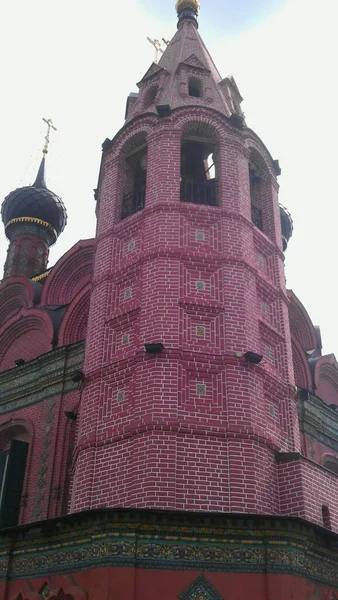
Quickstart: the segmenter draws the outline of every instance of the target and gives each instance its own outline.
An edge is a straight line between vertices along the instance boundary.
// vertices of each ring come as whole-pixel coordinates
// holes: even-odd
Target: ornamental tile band
[[[204,576],[200,576],[179,596],[179,600],[223,600],[222,596],[217,592]]]
[[[63,573],[75,573],[93,567],[134,566],[145,569],[193,570],[246,573],[273,573],[293,575],[333,586],[338,586],[337,562],[338,552],[326,537],[327,533],[296,519],[231,518],[225,517],[160,513],[153,511],[136,511],[120,509],[87,513],[70,516],[40,524],[1,533],[0,568],[0,578],[8,576],[7,570],[10,564],[11,576],[19,579]],[[213,596],[204,595],[203,600],[213,600]],[[203,594],[211,592],[204,586]],[[8,562],[7,552],[12,558]]]

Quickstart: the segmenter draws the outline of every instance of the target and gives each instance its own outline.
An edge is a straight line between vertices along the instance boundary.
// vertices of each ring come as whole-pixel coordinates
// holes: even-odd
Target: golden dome
[[[200,7],[198,0],[177,0],[176,5],[176,9],[178,13],[181,10],[186,8],[190,8],[197,12],[199,11]]]

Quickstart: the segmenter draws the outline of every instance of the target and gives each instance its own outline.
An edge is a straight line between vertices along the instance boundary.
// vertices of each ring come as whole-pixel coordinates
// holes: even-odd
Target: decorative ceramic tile
[[[205,577],[201,576],[200,575],[179,597],[180,600],[223,600],[223,599]]]

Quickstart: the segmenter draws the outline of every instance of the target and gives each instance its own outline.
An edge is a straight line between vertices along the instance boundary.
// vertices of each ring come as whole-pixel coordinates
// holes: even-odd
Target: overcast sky
[[[40,160],[45,130],[41,117],[52,118],[58,130],[53,136],[48,158],[47,181],[49,187],[63,198],[68,210],[68,226],[50,253],[51,265],[80,238],[93,237],[95,225],[93,191],[96,186],[103,139],[114,135],[123,124],[126,97],[135,87],[153,60],[153,50],[145,37],[170,38],[176,31],[176,16],[172,0],[97,0],[91,4],[76,0],[18,0],[2,6],[0,18],[1,93],[0,136],[0,156],[1,162],[0,197],[4,198],[13,188],[33,183]],[[338,12],[337,0],[202,0],[199,22],[201,34],[222,76],[233,75],[244,98],[243,107],[248,125],[257,132],[282,167],[280,200],[290,211],[294,220],[294,234],[286,254],[287,287],[293,289],[307,309],[314,323],[320,325],[325,353],[338,352],[336,259],[338,215],[337,200],[337,122],[335,111],[338,104],[336,27]],[[4,264],[7,240],[0,235],[0,263]]]

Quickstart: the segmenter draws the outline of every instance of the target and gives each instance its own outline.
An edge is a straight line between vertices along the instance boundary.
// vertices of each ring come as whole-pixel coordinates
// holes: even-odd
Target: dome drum
[[[58,236],[57,232],[51,224],[43,220],[31,217],[19,217],[13,219],[8,222],[5,228],[5,232],[8,239],[11,241],[20,234],[35,235],[44,239],[49,246],[53,245],[56,241]]]

